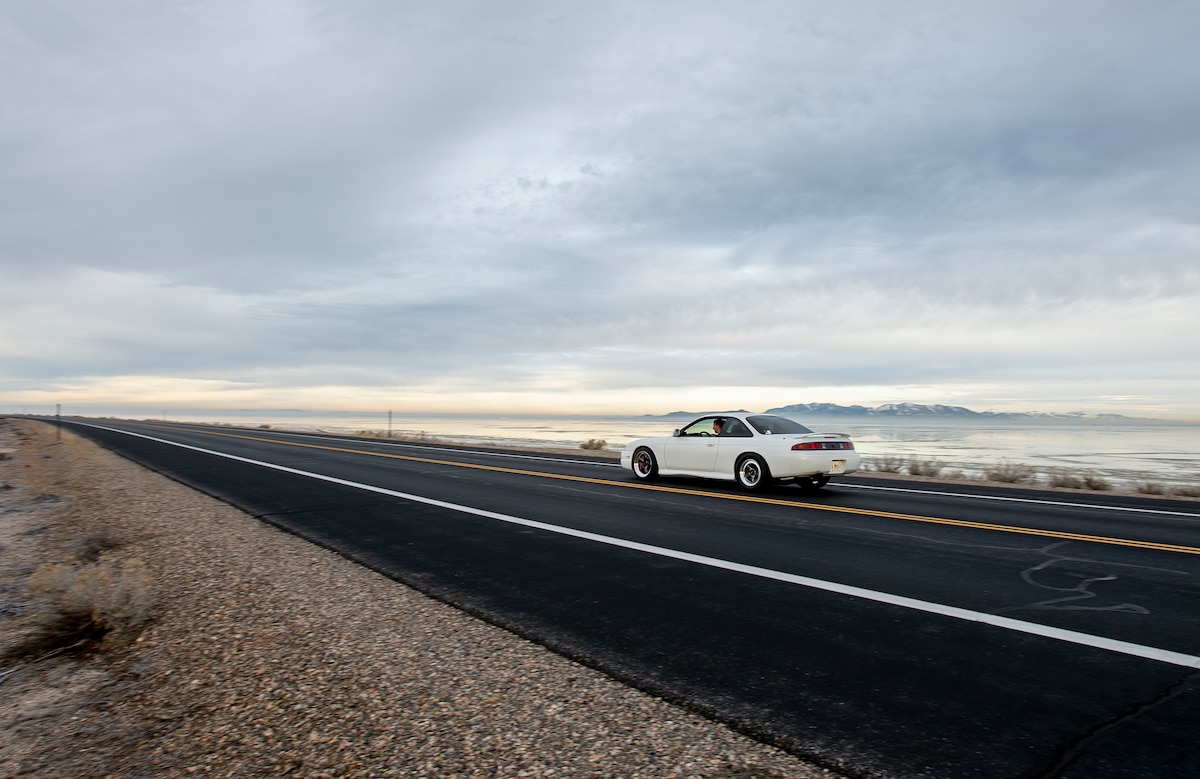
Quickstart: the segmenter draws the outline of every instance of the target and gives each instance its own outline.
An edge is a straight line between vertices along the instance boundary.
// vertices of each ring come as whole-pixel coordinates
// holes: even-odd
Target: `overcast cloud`
[[[692,402],[751,408],[790,402],[952,402],[982,409],[1088,410],[1200,418],[1200,6],[1186,2],[827,3],[823,2],[515,2],[0,2],[0,410],[59,402],[82,411],[124,403],[152,407],[664,412]]]

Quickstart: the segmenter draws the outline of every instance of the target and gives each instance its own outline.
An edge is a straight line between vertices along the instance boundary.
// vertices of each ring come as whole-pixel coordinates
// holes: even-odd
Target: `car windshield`
[[[812,430],[788,418],[768,415],[748,416],[747,421],[760,433],[765,435],[778,434],[803,434],[812,433]]]

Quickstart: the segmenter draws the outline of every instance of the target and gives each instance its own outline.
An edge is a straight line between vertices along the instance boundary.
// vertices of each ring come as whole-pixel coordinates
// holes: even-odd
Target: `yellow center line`
[[[517,475],[703,497],[708,498],[797,508],[985,530],[1181,553],[1200,555],[1200,548],[1187,546],[996,524],[804,502],[751,495],[722,493],[668,486],[594,478],[444,460],[408,455],[366,451],[358,449],[289,441],[214,431],[193,431],[207,435],[220,436],[281,445],[354,454]]]

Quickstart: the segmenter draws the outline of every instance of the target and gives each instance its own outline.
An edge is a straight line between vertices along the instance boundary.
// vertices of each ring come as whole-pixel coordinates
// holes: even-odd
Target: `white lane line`
[[[620,462],[608,462],[590,459],[584,460],[550,456],[546,456],[463,448],[457,448],[383,440],[376,440],[327,434],[323,435],[280,430],[263,431],[249,430],[256,433],[265,432],[294,437],[315,439],[328,442],[333,441],[347,443],[376,445],[380,446],[413,449],[424,452],[440,452],[526,460],[534,461],[621,468]]]
[[[1044,505],[1062,507],[1161,515],[1200,519],[1200,513],[1194,513],[1145,508],[1130,507],[1028,498],[960,493],[895,487],[856,484],[838,481],[837,486],[855,489],[896,492],[938,496]]]
[[[459,454],[471,454],[480,456],[526,460],[534,461],[621,468],[619,463],[594,460],[582,460],[550,456],[544,456],[470,449],[464,449],[426,445],[384,441],[367,441],[357,438],[348,438],[321,436],[293,433],[296,437],[306,437],[360,444],[367,443],[390,447],[411,449],[423,452],[441,452]]]
[[[360,483],[113,428],[96,425],[85,425],[245,463],[449,510],[646,553],[862,599],[983,624],[1180,666],[1200,669],[1200,656],[1191,655],[994,615],[802,576],[550,524]]]

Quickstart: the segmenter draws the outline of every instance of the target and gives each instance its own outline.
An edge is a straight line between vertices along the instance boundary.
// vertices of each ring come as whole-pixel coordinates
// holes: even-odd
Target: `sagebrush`
[[[96,563],[83,563],[76,561],[42,564],[32,575],[28,590],[34,596],[48,601],[62,617],[74,623],[80,633],[94,633],[99,634],[132,632],[146,623],[156,602],[151,574],[140,560],[130,559],[119,563],[103,555]]]
[[[930,460],[910,460],[907,465],[908,474],[915,476],[936,477],[940,475],[944,469],[944,464],[934,458]]]
[[[869,465],[869,469],[879,472],[886,473],[899,473],[904,466],[904,462],[901,457],[894,455],[884,455],[870,460]]]
[[[1076,474],[1061,472],[1050,473],[1049,480],[1050,485],[1054,487],[1076,489],[1083,489],[1085,485],[1084,479]]]
[[[989,481],[1013,484],[1027,484],[1037,482],[1037,471],[1031,466],[1022,464],[1003,461],[984,470],[984,476]]]

